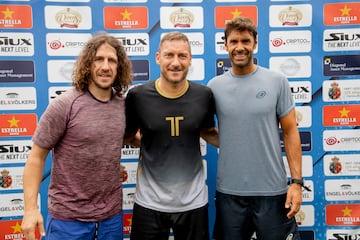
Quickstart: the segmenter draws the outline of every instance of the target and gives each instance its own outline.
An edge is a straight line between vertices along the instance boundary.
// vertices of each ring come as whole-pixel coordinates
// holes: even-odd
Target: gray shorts
[[[249,197],[229,195],[217,191],[215,200],[216,210],[216,217],[213,236],[215,240],[248,240],[252,239],[263,240],[300,240],[300,236],[295,218],[288,219],[286,215],[289,210],[284,207],[285,206],[286,194],[277,196],[273,196]],[[256,233],[256,238],[253,238],[254,233]]]

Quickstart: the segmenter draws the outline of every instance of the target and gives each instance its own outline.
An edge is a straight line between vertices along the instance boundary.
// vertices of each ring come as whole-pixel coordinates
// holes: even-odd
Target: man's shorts
[[[247,197],[224,194],[217,191],[215,200],[216,208],[216,217],[214,229],[214,239],[219,240],[249,240],[256,233],[257,240],[300,240],[300,236],[295,218],[288,219],[286,215],[290,210],[285,208],[286,194],[275,196],[265,196]]]
[[[171,213],[161,212],[145,208],[135,203],[133,211],[133,216],[130,240],[168,240],[169,238],[170,230],[172,229],[175,239],[209,240],[208,215],[208,204],[200,208],[184,212]]]
[[[52,217],[50,213],[48,213],[46,227],[46,240],[58,240],[62,239],[81,240],[116,240],[123,239],[123,214],[121,213],[112,217],[99,222],[68,221],[56,219]]]

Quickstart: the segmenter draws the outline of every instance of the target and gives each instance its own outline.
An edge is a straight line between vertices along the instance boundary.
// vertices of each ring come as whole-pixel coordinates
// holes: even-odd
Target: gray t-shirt
[[[124,99],[114,95],[110,101],[106,103],[99,102],[87,92],[81,92],[71,89],[52,101],[42,116],[33,137],[33,142],[41,147],[52,150],[52,166],[48,202],[49,212],[56,218],[66,220],[99,221],[120,213],[122,209],[122,185],[120,179],[120,161],[125,125]]]
[[[251,74],[240,76],[235,76],[229,71],[210,80],[208,86],[213,90],[216,106],[216,113],[219,125],[220,141],[217,181],[217,190],[223,193],[244,196],[271,196],[285,193],[287,189],[287,180],[285,168],[282,157],[279,132],[279,120],[291,111],[295,106],[288,82],[285,76],[262,67],[258,66],[256,70]]]

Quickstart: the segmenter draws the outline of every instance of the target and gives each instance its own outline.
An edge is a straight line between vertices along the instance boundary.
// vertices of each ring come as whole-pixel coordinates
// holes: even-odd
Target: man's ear
[[[253,41],[255,41],[254,45],[254,49],[257,48],[258,42],[258,38],[256,37],[257,38]]]
[[[156,52],[155,59],[157,64],[159,64],[160,53],[158,52]]]
[[[227,52],[228,50],[227,43],[225,39],[224,43],[224,47]]]

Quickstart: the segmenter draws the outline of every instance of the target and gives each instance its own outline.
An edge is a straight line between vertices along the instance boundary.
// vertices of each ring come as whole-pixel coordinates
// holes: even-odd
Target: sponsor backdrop
[[[44,110],[51,101],[70,87],[72,67],[77,55],[92,34],[99,31],[106,31],[118,38],[123,44],[133,63],[135,83],[142,83],[159,77],[159,70],[154,60],[159,41],[163,33],[176,30],[186,33],[190,40],[194,60],[188,76],[189,80],[205,84],[214,76],[228,70],[230,66],[223,44],[223,28],[226,21],[237,16],[249,16],[259,27],[259,44],[255,56],[258,64],[283,73],[288,77],[295,102],[303,152],[303,173],[308,190],[303,190],[303,205],[296,217],[304,240],[360,239],[360,48],[360,1],[310,0],[132,0],[38,0],[9,1],[2,0],[0,4],[0,205],[0,239],[23,239],[20,226],[23,213],[22,172],[31,147],[31,137]],[[128,173],[124,183],[124,233],[127,240],[131,229],[133,195],[135,190],[138,149],[124,146],[122,161]],[[212,231],[214,219],[214,200],[217,150],[201,141],[202,152],[208,175],[210,227]],[[46,218],[47,212],[47,190],[52,160],[48,157],[38,204]]]

